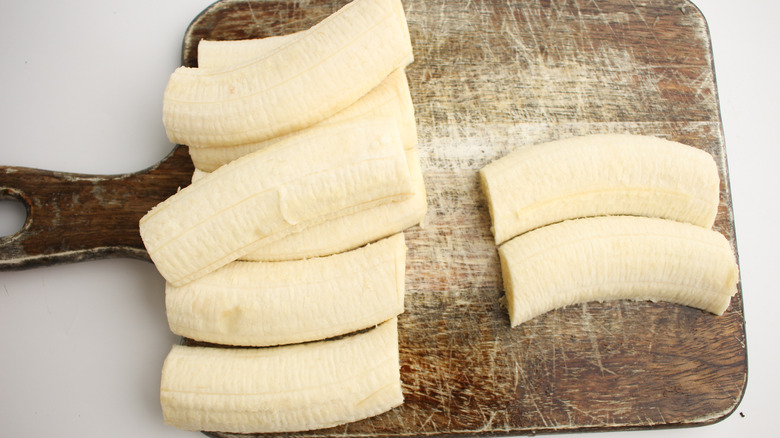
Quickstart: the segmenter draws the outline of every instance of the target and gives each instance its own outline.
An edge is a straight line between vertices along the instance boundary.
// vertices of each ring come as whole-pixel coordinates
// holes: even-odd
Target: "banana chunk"
[[[174,346],[163,364],[160,396],[165,422],[181,429],[241,433],[285,432],[318,429],[356,421],[380,414],[402,404],[403,398],[401,386],[398,347],[397,322],[394,318],[370,330],[341,339],[278,347],[233,349],[221,348]]]
[[[326,257],[284,262],[233,262],[199,279],[180,287],[166,285],[166,308],[169,325],[173,333],[196,340],[226,345],[259,346],[290,344],[324,339],[371,327],[401,314],[404,309],[405,259],[406,249],[403,233],[398,234],[355,250]]]
[[[510,320],[513,327],[551,310],[577,303],[623,299],[665,301],[694,307],[720,315],[725,311],[737,289],[739,274],[735,257],[729,242],[718,232],[689,224],[663,219],[626,216],[612,216],[569,220],[537,229],[516,237],[500,247],[499,252]]]
[[[606,134],[582,136],[520,148],[482,168],[479,173],[482,187],[487,199],[492,221],[492,228],[496,244],[500,244],[529,230],[567,219],[605,215],[629,215],[657,217],[690,223],[708,228],[713,225],[719,202],[720,181],[715,160],[704,151],[678,143],[654,137],[623,134]]]
[[[265,245],[305,228],[382,204],[406,200],[413,195],[406,155],[394,122],[386,120],[346,123],[310,130],[272,147],[247,155],[224,166],[157,205],[140,220],[141,237],[153,262],[166,280],[174,286],[179,286],[200,277]]]
[[[167,135],[172,142],[195,147],[225,146],[252,143],[286,134],[312,125],[347,107],[374,88],[393,71],[404,67],[413,61],[411,42],[401,0],[355,0],[296,38],[291,38],[266,54],[245,64],[223,69],[179,68],[171,75],[164,94],[163,120]]]
[[[395,71],[370,92],[348,107],[332,116],[314,125],[314,127],[361,119],[390,118],[397,120],[402,142],[407,150],[414,148],[418,143],[415,115],[407,78],[403,69]],[[220,166],[247,154],[270,146],[300,132],[296,132],[253,143],[229,146],[198,148],[188,148],[191,158],[196,168],[204,171],[211,172]],[[225,43],[234,43],[232,40]]]

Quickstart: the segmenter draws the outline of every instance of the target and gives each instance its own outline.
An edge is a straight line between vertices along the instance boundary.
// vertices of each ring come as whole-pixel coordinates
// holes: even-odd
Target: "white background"
[[[30,2],[2,0],[0,10],[0,163],[82,173],[107,174],[137,171],[158,162],[171,149],[161,125],[161,95],[169,74],[179,64],[182,35],[188,24],[212,0],[173,0]],[[163,282],[150,263],[116,259],[0,273],[0,435],[11,437],[151,437],[200,436],[163,425],[158,398],[159,372],[164,355],[177,338],[168,331],[164,313]],[[777,80],[780,3],[770,0],[749,1],[701,0],[695,2],[707,19],[711,33],[730,172],[746,317],[749,371],[746,395],[734,414],[718,424],[699,428],[611,433],[607,436],[702,437],[765,436],[776,432],[780,423],[777,394],[780,389],[778,342],[778,252],[780,236],[775,222],[780,214],[780,146],[775,128],[780,118]],[[14,218],[8,201],[0,204],[0,234],[9,234],[7,222]]]

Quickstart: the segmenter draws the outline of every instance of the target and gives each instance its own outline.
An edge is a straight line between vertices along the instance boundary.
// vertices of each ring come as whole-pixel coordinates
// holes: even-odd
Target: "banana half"
[[[737,289],[739,278],[737,262],[729,242],[720,233],[690,224],[657,218],[614,216],[570,220],[539,228],[514,238],[501,246],[499,252],[510,320],[513,327],[551,310],[577,303],[623,299],[665,301],[694,307],[720,315],[725,311]]]
[[[226,345],[247,346],[264,346],[299,343],[323,339],[363,329],[388,320],[402,313],[404,309],[405,260],[406,248],[403,233],[393,236],[355,250],[332,256],[284,262],[233,262],[199,279],[180,287],[166,285],[166,306],[168,322],[172,332],[195,340]]]
[[[326,256],[351,250],[394,234],[421,223],[427,214],[427,203],[425,186],[417,147],[406,151],[413,193],[411,197],[402,201],[382,204],[305,228],[299,230],[240,257],[244,261],[287,261]],[[195,169],[192,179],[193,183],[204,177],[209,173]]]
[[[394,71],[403,68],[413,61],[411,41],[401,0],[357,0],[348,4],[305,32],[273,42],[274,48],[247,62],[223,68],[177,68],[170,77],[163,96],[163,121],[169,140],[194,147],[231,146],[257,142],[306,128],[346,108],[379,84]]]
[[[393,318],[370,330],[341,339],[278,347],[233,349],[174,345],[163,365],[160,397],[165,422],[183,430],[241,433],[272,433],[318,429],[356,421],[380,414],[402,404],[403,396],[400,377],[397,320]]]
[[[352,105],[312,126],[316,127],[331,124],[354,121],[362,119],[388,118],[397,120],[402,143],[407,150],[415,148],[418,142],[414,109],[406,75],[404,70],[400,69],[394,72],[380,84]],[[263,149],[301,132],[297,131],[288,134],[253,143],[230,146],[208,147],[189,147],[189,154],[196,168],[203,171],[210,172],[223,165],[242,156],[258,150]]]
[[[409,199],[413,193],[406,155],[395,122],[389,120],[361,121],[357,123],[346,123],[308,130],[286,141],[235,160],[187,187],[156,206],[140,220],[140,233],[148,252],[159,271],[169,283],[179,286],[202,276],[263,246],[302,229],[379,205]]]
[[[716,163],[709,153],[693,147],[655,137],[624,134],[603,134],[577,137],[520,148],[482,168],[479,173],[491,216],[493,234],[497,245],[535,228],[569,219],[606,215],[630,215],[665,218],[710,228],[714,222],[719,202],[720,182]]]

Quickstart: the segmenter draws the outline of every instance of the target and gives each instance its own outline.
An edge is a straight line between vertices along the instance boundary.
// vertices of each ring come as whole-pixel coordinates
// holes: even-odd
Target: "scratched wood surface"
[[[715,228],[735,243],[727,168],[708,30],[700,12],[689,1],[497,1],[405,0],[405,5],[416,61],[408,70],[419,130],[421,157],[431,209],[425,227],[407,230],[408,253],[406,311],[399,320],[402,381],[406,399],[404,406],[375,418],[335,428],[289,436],[505,435],[571,431],[697,425],[715,422],[731,413],[742,397],[746,381],[746,354],[741,291],[722,318],[682,306],[644,302],[590,303],[553,311],[512,330],[499,300],[503,293],[496,249],[490,236],[488,212],[479,189],[476,170],[517,147],[579,134],[625,132],[654,135],[690,144],[710,152],[721,167],[721,203]],[[282,34],[307,28],[340,7],[344,1],[229,1],[218,2],[191,23],[183,42],[183,64],[196,66],[196,44],[201,39],[243,39]]]

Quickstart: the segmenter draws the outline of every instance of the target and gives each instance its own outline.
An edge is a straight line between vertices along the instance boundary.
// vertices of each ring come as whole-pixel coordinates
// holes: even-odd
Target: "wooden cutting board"
[[[741,399],[746,383],[746,350],[741,290],[721,318],[691,308],[663,303],[633,302],[590,303],[553,311],[510,330],[507,313],[498,302],[503,293],[497,253],[490,233],[488,211],[478,186],[477,169],[520,146],[581,134],[619,132],[654,135],[705,149],[715,157],[721,176],[721,203],[715,226],[736,247],[730,189],[709,36],[704,17],[690,2],[682,0],[635,2],[630,0],[592,1],[405,0],[405,5],[416,60],[407,70],[416,112],[422,161],[430,211],[425,226],[406,231],[408,247],[406,311],[399,319],[401,368],[406,404],[385,414],[353,424],[289,436],[475,436],[699,425],[713,423],[732,413]],[[62,174],[23,168],[0,167],[0,196],[20,198],[28,205],[29,220],[20,234],[0,240],[0,268],[12,269],[105,256],[147,257],[137,234],[137,219],[153,205],[187,184],[192,167],[182,146],[157,167],[132,175],[98,176]],[[183,41],[183,65],[196,66],[196,43],[201,39],[241,39],[283,34],[307,28],[344,5],[344,0],[224,0],[208,8],[190,24]],[[70,219],[74,191],[80,194],[79,219],[94,222],[92,234],[72,236],[62,231]]]

